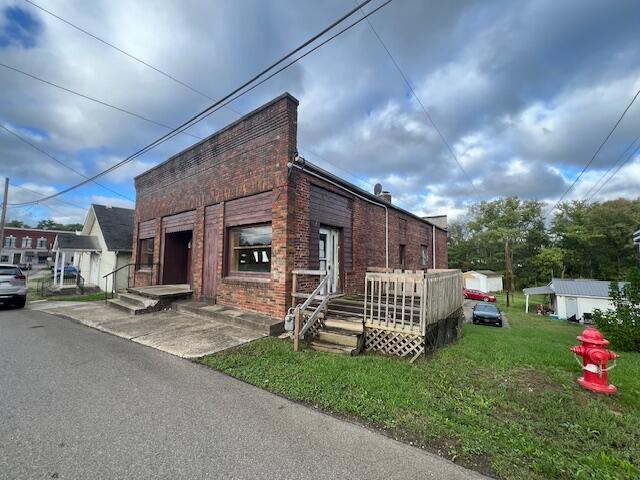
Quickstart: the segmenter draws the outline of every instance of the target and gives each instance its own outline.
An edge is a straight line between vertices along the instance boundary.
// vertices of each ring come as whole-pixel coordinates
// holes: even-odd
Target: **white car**
[[[9,264],[0,264],[0,304],[10,304],[17,308],[22,308],[26,305],[27,293],[26,277],[18,266]]]

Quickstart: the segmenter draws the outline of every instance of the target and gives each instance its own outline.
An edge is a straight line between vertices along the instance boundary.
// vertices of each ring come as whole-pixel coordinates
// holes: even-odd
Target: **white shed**
[[[584,324],[585,314],[589,317],[597,309],[604,311],[614,308],[609,293],[609,289],[611,282],[607,281],[584,279],[560,279],[554,278],[546,287],[525,288],[523,291],[526,297],[526,309],[528,313],[529,301],[529,296],[539,294],[549,294],[551,299],[551,305],[560,319],[574,319]],[[618,284],[622,288],[624,281]]]
[[[468,271],[463,274],[465,288],[469,289],[478,290],[484,292],[499,292],[503,290],[503,276],[494,271],[488,270],[480,270],[476,271]]]

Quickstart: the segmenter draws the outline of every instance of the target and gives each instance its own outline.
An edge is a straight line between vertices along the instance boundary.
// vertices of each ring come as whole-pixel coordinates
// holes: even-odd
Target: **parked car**
[[[471,289],[464,289],[464,298],[467,299],[478,300],[486,302],[496,302],[496,297],[488,293],[477,290]]]
[[[64,267],[63,271],[63,275],[67,277],[78,275],[79,271],[76,267],[71,265],[68,265]],[[55,273],[57,275],[59,275],[60,270],[58,268]],[[54,269],[52,265],[51,270],[52,274],[54,274]]]
[[[483,324],[493,324],[502,327],[503,325],[501,313],[497,306],[490,304],[476,304],[473,309],[472,316],[472,320],[474,324],[482,323]]]
[[[0,303],[13,305],[18,308],[24,307],[26,303],[27,295],[26,277],[18,266],[9,264],[0,264]]]

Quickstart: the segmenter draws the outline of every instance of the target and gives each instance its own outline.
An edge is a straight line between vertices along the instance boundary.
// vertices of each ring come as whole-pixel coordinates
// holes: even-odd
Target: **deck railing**
[[[307,333],[314,330],[317,326],[321,313],[326,313],[327,304],[332,297],[330,294],[324,293],[328,290],[327,285],[330,278],[325,270],[309,270],[297,269],[292,272],[292,304],[295,310],[294,343],[294,350],[298,351],[298,341],[304,338]],[[305,293],[297,291],[299,276],[314,277],[319,277],[319,283],[311,293]],[[298,304],[298,299],[306,299],[302,304]],[[306,310],[310,310],[309,314]]]
[[[463,295],[462,273],[458,270],[442,270],[426,273],[422,271],[388,271],[384,269],[376,269],[376,271],[367,271],[365,279],[365,288],[364,311],[365,326],[400,332],[425,335],[427,325],[448,317],[462,307]]]

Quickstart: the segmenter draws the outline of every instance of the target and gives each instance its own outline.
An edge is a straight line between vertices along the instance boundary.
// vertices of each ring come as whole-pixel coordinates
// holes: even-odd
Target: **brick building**
[[[330,289],[334,292],[354,293],[363,291],[365,270],[369,267],[420,269],[447,267],[447,233],[445,229],[393,205],[385,191],[379,195],[367,192],[297,157],[297,100],[289,94],[283,94],[214,134],[137,177],[135,181],[137,194],[134,235],[135,286],[190,283],[197,299],[214,299],[219,303],[282,317],[290,303],[291,273],[294,269],[331,269]]]
[[[47,258],[51,256],[51,252],[56,236],[60,233],[70,233],[61,231],[40,229],[24,228],[6,227],[4,231],[4,244],[0,249],[0,263],[43,265],[46,264]]]

